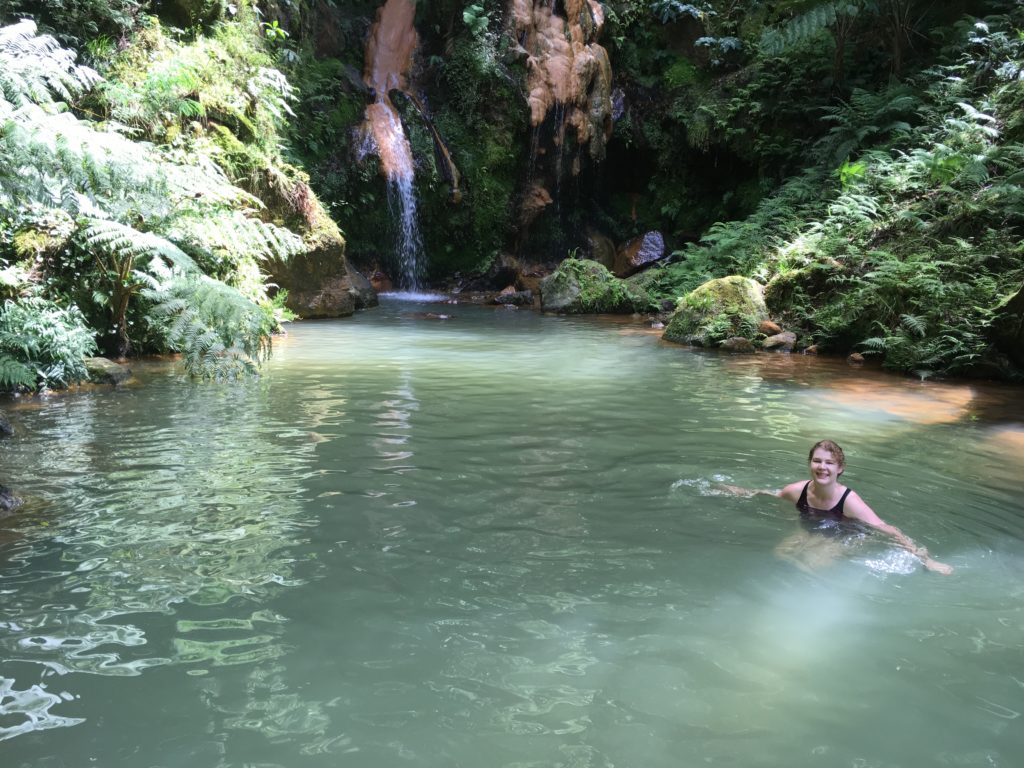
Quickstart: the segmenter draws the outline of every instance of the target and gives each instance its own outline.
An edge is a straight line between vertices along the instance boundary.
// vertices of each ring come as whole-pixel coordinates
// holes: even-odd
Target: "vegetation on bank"
[[[394,93],[413,147],[422,232],[432,282],[486,271],[504,252],[553,263],[582,246],[593,230],[620,244],[653,228],[662,232],[672,254],[665,263],[627,279],[633,308],[674,303],[707,280],[736,274],[761,281],[770,314],[821,350],[862,351],[906,372],[1018,377],[1024,369],[1021,329],[1024,36],[1024,8],[1011,0],[935,3],[920,0],[699,0],[607,0],[603,38],[614,71],[615,126],[602,164],[579,158],[571,142],[560,149],[581,172],[565,175],[544,212],[527,223],[518,206],[536,160],[523,87],[527,66],[509,33],[509,3],[440,0],[417,3],[416,103]],[[267,261],[296,253],[310,224],[313,190],[345,232],[350,254],[362,268],[393,269],[393,217],[378,166],[359,130],[370,95],[362,81],[365,39],[380,1],[370,0],[223,3],[218,0],[46,3],[9,0],[2,24],[30,13],[55,42],[7,26],[0,50],[7,78],[0,101],[0,298],[33,313],[67,311],[57,326],[93,332],[97,347],[108,355],[181,348],[197,374],[259,364],[281,311],[265,274]],[[11,317],[0,324],[0,388],[59,382],[53,360],[18,341],[38,325]],[[460,199],[454,199],[434,140],[441,137],[461,175]]]
[[[136,18],[131,45],[121,46],[104,37],[86,41],[91,67],[77,62],[76,54],[26,20],[0,28],[0,179],[0,391],[63,385],[84,378],[81,356],[97,349],[110,355],[172,350],[183,352],[187,369],[195,375],[220,376],[254,370],[267,355],[271,336],[283,315],[280,295],[272,299],[262,265],[268,259],[285,259],[302,250],[300,199],[291,206],[267,206],[297,189],[277,148],[292,90],[264,50],[259,22],[251,7],[240,4],[235,23],[219,26],[210,36],[181,37],[151,18]]]

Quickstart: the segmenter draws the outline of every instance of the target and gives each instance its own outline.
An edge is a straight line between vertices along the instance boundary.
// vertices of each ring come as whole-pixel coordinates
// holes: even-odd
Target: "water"
[[[262,379],[231,386],[189,383],[164,363],[138,366],[142,387],[24,401],[12,411],[20,436],[0,444],[3,480],[34,497],[25,511],[0,523],[0,735],[4,766],[200,767],[459,766],[1014,766],[1024,751],[1024,607],[1021,478],[1024,417],[1009,391],[890,379],[795,355],[741,359],[687,352],[629,324],[475,307],[386,302],[350,320],[299,323],[280,344]],[[927,574],[877,535],[849,544],[809,571],[775,553],[797,530],[794,511],[768,498],[744,499],[721,493],[718,482],[771,488],[803,476],[808,445],[825,434],[844,444],[850,461],[846,479],[882,514],[958,569],[950,578]]]

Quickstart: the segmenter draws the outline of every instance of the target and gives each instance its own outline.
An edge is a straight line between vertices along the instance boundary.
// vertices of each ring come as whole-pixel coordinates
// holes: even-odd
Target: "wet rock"
[[[14,435],[14,428],[10,421],[4,413],[0,411],[0,437],[10,437]]]
[[[848,364],[853,365],[862,365],[865,361],[864,356],[859,353],[856,352],[849,354],[846,360]]]
[[[620,248],[616,253],[613,271],[617,277],[626,277],[663,258],[665,254],[665,246],[662,234],[657,231],[651,231],[638,238],[633,239]]]
[[[519,291],[514,289],[503,291],[493,298],[494,304],[500,304],[508,306],[532,306],[534,299],[532,291],[527,290]]]
[[[767,316],[762,287],[757,282],[741,276],[730,276],[706,282],[688,294],[680,301],[665,330],[663,339],[674,342],[710,346],[726,338],[738,336],[750,339]]]
[[[7,486],[0,485],[0,518],[4,517],[12,512],[23,504],[23,500],[19,497],[14,495],[12,491]]]
[[[727,338],[719,344],[719,349],[728,352],[738,354],[753,354],[756,350],[751,340],[738,336]]]
[[[783,352],[791,352],[794,348],[796,344],[797,338],[795,333],[786,331],[770,336],[764,340],[762,345],[765,350],[775,350]]]
[[[89,380],[95,383],[118,386],[126,382],[131,377],[131,370],[127,367],[103,357],[90,357],[83,360],[88,374]]]
[[[783,329],[776,323],[770,320],[765,320],[758,326],[758,332],[766,336],[773,336],[782,333]]]
[[[816,355],[819,353],[819,349],[818,345],[814,344],[809,346],[804,350],[804,354],[812,355]]]
[[[394,287],[392,279],[385,273],[379,269],[375,269],[368,275],[368,279],[373,290],[379,294],[393,291]]]

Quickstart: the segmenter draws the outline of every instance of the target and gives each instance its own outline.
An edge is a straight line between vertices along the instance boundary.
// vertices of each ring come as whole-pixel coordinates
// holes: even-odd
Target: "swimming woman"
[[[952,573],[952,567],[931,558],[926,548],[918,545],[896,527],[884,522],[861,498],[856,492],[840,483],[840,477],[845,470],[845,455],[837,444],[829,440],[821,440],[811,448],[809,455],[810,480],[794,482],[777,491],[749,491],[729,486],[729,490],[746,495],[756,493],[770,494],[794,503],[801,514],[801,520],[809,530],[825,532],[839,529],[843,521],[857,521],[884,532],[921,561],[925,568],[943,574]]]

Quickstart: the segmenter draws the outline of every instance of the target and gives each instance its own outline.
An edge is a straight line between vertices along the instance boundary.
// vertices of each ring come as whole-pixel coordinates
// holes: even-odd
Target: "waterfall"
[[[405,290],[415,291],[419,288],[423,270],[422,258],[423,254],[414,187],[414,172],[412,152],[399,115],[389,96],[391,90],[408,91],[408,74],[418,39],[413,23],[416,5],[412,0],[388,0],[379,9],[367,43],[364,81],[375,95],[375,101],[366,108],[365,132],[380,158],[382,170],[387,180],[389,205],[395,213],[398,226],[397,260],[402,273],[396,276],[398,285]]]

